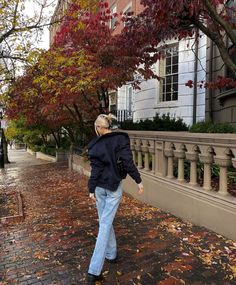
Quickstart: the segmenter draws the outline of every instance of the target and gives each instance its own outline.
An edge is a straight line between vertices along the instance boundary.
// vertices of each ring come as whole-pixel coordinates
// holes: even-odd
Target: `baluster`
[[[203,154],[199,154],[199,158],[200,160],[204,165],[204,170],[203,185],[203,189],[208,191],[212,190],[211,181],[211,166],[213,162],[213,157],[211,153],[205,153]]]
[[[155,146],[154,148],[155,144],[155,141],[151,140],[150,139],[149,144],[148,150],[151,155],[152,163],[151,172],[154,173],[155,173]]]
[[[236,158],[232,158],[232,163],[234,168],[236,168]]]
[[[234,147],[231,148],[232,156],[232,164],[235,169],[236,167],[236,148]]]
[[[141,141],[140,139],[136,139],[136,142],[135,149],[138,153],[138,166],[136,166],[140,169],[143,168],[142,163],[142,158],[141,145]]]
[[[167,178],[171,178],[170,179],[174,178],[173,172],[174,158],[174,154],[173,149],[164,149],[164,154],[167,158]]]
[[[149,171],[150,170],[149,165],[149,157],[148,146],[148,142],[145,138],[143,141],[142,139],[142,144],[141,149],[143,153],[144,151],[144,169],[145,171]]]
[[[227,167],[231,165],[231,158],[230,160],[229,156],[222,156],[216,155],[214,158],[215,163],[218,165],[219,165],[220,169],[219,185],[219,189],[218,193],[222,195],[228,195],[227,187],[228,189],[227,180]]]
[[[184,166],[185,152],[182,144],[178,150],[174,150],[174,154],[178,159],[178,176],[177,180],[180,182],[184,182],[185,181],[184,176]]]
[[[165,156],[164,155],[164,142],[162,141],[157,141],[156,139],[155,144],[155,173],[157,176],[161,176],[165,177],[167,174],[167,160]]]
[[[187,152],[185,153],[186,155],[186,159],[190,161],[190,180],[189,184],[194,186],[197,185],[197,169],[198,153],[196,152]]]
[[[130,140],[130,145],[132,153],[134,163],[136,164],[136,158],[135,145],[135,141],[132,137]]]

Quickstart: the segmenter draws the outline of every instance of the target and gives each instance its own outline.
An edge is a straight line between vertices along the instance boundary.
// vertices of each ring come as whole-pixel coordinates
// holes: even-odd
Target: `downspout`
[[[197,105],[197,92],[198,74],[198,56],[199,50],[198,52],[199,46],[199,41],[198,37],[199,31],[198,27],[195,31],[195,49],[194,54],[195,52],[194,70],[194,78],[193,95],[193,114],[192,123],[194,124],[196,123]]]
[[[214,41],[210,40],[210,45],[209,49],[210,47],[209,62],[210,60],[209,65],[209,82],[212,82],[213,80],[213,42]],[[209,117],[210,121],[214,122],[213,121],[213,91],[211,87],[208,92],[209,96],[209,104],[208,109],[209,107]]]

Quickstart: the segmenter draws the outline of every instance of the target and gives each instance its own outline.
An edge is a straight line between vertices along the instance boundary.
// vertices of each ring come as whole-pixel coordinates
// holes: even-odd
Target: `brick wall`
[[[108,2],[110,8],[116,5],[117,9],[118,18],[118,22],[121,18],[120,12],[121,13],[125,12],[128,7],[131,7],[131,11],[136,15],[143,11],[144,7],[140,4],[140,0],[109,0],[105,1]],[[114,32],[115,34],[120,32],[121,31],[123,27],[123,23],[121,22],[114,30]]]
[[[69,1],[67,1],[59,0],[56,7],[53,15],[51,21],[52,23],[55,22],[55,24],[53,24],[49,27],[50,35],[50,47],[53,44],[54,38],[60,27],[60,23],[57,23],[57,21],[58,21],[64,16],[65,12],[68,7]]]

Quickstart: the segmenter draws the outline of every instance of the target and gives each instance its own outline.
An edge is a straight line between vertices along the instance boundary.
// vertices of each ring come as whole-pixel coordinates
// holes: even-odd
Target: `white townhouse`
[[[140,84],[140,90],[133,90],[130,84],[118,89],[116,106],[118,115],[126,112],[129,118],[133,117],[133,121],[137,121],[148,118],[150,119],[154,117],[157,112],[160,115],[169,113],[171,116],[180,117],[187,125],[191,125],[195,122],[205,120],[205,89],[200,87],[199,82],[206,80],[206,63],[207,41],[206,36],[202,35],[197,42],[194,38],[177,41],[171,41],[167,43],[166,57],[155,64],[154,69],[163,79],[159,81],[155,79],[145,81]],[[191,88],[185,85],[190,80],[197,83]],[[114,107],[112,104],[115,104],[114,100],[111,100],[111,111]]]

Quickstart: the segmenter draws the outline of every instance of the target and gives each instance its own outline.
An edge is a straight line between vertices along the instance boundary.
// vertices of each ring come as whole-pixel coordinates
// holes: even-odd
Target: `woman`
[[[115,233],[112,224],[122,196],[122,189],[121,180],[122,180],[117,167],[117,158],[118,154],[123,163],[124,169],[135,181],[138,185],[139,193],[142,194],[144,190],[139,172],[133,162],[132,155],[130,148],[130,141],[128,135],[122,132],[112,132],[112,123],[115,118],[112,114],[106,115],[102,114],[97,117],[94,125],[96,133],[98,137],[89,143],[88,150],[91,166],[91,175],[88,184],[90,194],[90,198],[96,202],[99,220],[99,230],[93,255],[89,266],[88,275],[89,284],[95,284],[95,282],[102,279],[101,271],[105,260],[112,263],[116,262],[117,254],[117,247]]]

